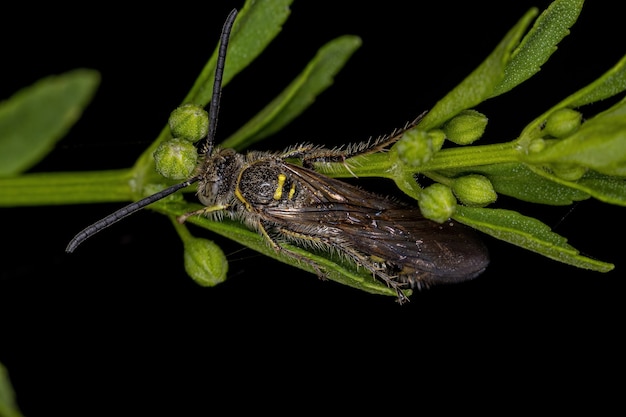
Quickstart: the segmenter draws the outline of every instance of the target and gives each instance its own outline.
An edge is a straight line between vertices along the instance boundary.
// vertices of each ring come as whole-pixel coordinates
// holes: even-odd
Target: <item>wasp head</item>
[[[199,199],[202,204],[208,207],[221,206],[231,206],[233,202],[236,198],[234,193],[236,188],[239,173],[240,173],[244,164],[243,156],[232,149],[221,149],[217,148],[203,161],[201,168],[197,194]]]

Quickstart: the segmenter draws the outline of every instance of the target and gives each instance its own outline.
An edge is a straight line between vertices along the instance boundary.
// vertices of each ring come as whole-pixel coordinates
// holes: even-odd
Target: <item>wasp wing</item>
[[[301,194],[307,196],[306,204],[300,201],[296,210],[282,203],[266,209],[267,220],[277,219],[280,223],[290,222],[290,229],[305,236],[324,240],[325,235],[334,237],[323,242],[341,250],[349,247],[391,270],[402,279],[409,281],[412,285],[463,281],[475,277],[484,271],[489,261],[486,247],[472,229],[452,221],[440,224],[424,218],[418,208],[369,192],[340,180],[330,178],[319,173],[296,165],[284,164],[297,188],[306,188]]]

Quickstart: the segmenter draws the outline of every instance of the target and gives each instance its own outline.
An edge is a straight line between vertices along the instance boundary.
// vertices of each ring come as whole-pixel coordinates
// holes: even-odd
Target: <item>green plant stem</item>
[[[145,173],[140,162],[132,169],[78,172],[35,173],[9,178],[0,178],[0,207],[6,207],[114,202],[125,202],[134,200],[134,191],[141,188],[136,183]],[[397,159],[388,154],[377,154],[361,157],[357,164],[351,164],[350,170],[341,164],[337,164],[330,170],[319,169],[338,177],[353,177],[351,171],[359,177],[377,176],[396,178],[421,172],[427,174],[433,171],[508,162],[517,161],[519,152],[512,143],[453,148],[442,150],[429,162],[417,168],[409,168],[398,163]],[[144,177],[142,182],[146,182]]]
[[[0,207],[55,205],[131,201],[133,197],[132,187],[133,175],[130,169],[116,170],[73,172],[45,173],[34,173],[8,178],[0,178]]]
[[[324,164],[319,164],[317,168],[320,172],[337,178],[354,177],[383,177],[393,179],[403,177],[408,173],[412,174],[423,173],[428,176],[428,172],[452,169],[460,169],[499,163],[518,162],[520,153],[519,146],[513,142],[497,144],[457,147],[440,150],[433,158],[423,165],[415,167],[410,167],[399,162],[395,147],[386,153],[378,153],[354,158],[348,163],[349,170],[344,163]]]
[[[458,147],[441,150],[429,161],[425,164],[417,169],[414,173],[468,167],[513,162],[519,161],[519,149],[512,141],[507,143],[473,146]]]

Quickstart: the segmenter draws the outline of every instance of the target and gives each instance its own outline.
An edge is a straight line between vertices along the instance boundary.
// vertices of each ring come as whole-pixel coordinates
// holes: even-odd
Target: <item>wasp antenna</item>
[[[77,234],[68,244],[66,248],[66,252],[71,253],[83,242],[103,229],[110,226],[150,204],[166,197],[181,189],[186,187],[198,181],[201,176],[195,176],[181,183],[169,187],[161,191],[136,202],[131,203],[87,227]]]
[[[147,197],[139,201],[131,203],[87,227],[77,234],[68,244],[66,248],[66,252],[71,253],[83,242],[103,229],[108,227],[116,223],[126,217],[140,210],[148,205],[164,198],[200,180],[201,176],[194,176],[184,182],[174,185],[155,194]],[[224,71],[227,49],[231,31],[237,14],[237,10],[233,9],[228,16],[224,24],[220,38],[220,44],[216,66],[212,97],[211,98],[209,114],[209,131],[204,143],[201,147],[205,155],[210,154],[213,149],[221,95],[222,81]]]
[[[209,112],[209,129],[204,146],[200,147],[205,155],[209,155],[213,149],[215,141],[215,135],[221,96],[222,82],[228,45],[231,31],[237,14],[237,10],[233,9],[228,16],[224,24],[220,38],[220,44],[216,66],[212,95]]]

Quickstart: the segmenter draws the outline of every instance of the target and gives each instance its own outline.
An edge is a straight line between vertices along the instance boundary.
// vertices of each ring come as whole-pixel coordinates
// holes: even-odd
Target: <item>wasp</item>
[[[148,205],[197,182],[197,197],[204,207],[178,217],[181,223],[190,216],[203,215],[219,220],[225,216],[243,223],[261,235],[273,249],[310,266],[323,278],[325,273],[315,262],[287,248],[283,243],[335,253],[361,267],[396,291],[400,303],[408,300],[403,290],[410,288],[423,288],[434,284],[459,282],[474,278],[485,270],[489,262],[487,249],[472,229],[451,220],[442,224],[424,218],[417,207],[363,189],[340,180],[329,177],[314,170],[317,163],[345,162],[351,157],[381,151],[397,140],[405,130],[413,126],[415,122],[392,134],[372,141],[332,149],[310,144],[297,145],[280,152],[251,151],[245,154],[215,146],[215,129],[221,92],[221,83],[229,36],[237,11],[233,10],[228,17],[222,31],[212,99],[209,112],[210,126],[208,135],[201,145],[201,161],[195,174],[189,179],[120,209],[78,233],[68,244],[66,251],[73,252],[78,245],[97,232]]]

